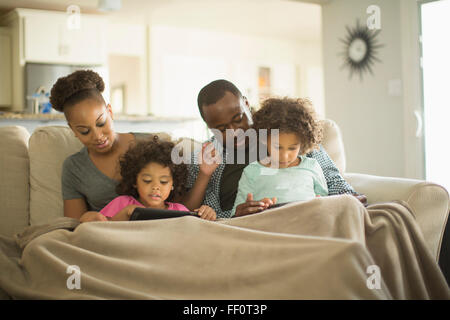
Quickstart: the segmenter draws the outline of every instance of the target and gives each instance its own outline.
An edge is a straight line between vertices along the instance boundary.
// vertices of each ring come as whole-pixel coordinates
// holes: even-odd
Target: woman
[[[64,202],[64,216],[78,219],[82,222],[95,221],[106,221],[106,217],[99,213],[104,206],[117,196],[115,189],[118,182],[121,178],[119,167],[119,159],[136,139],[147,138],[149,134],[127,133],[118,133],[114,131],[112,106],[106,103],[102,95],[105,87],[103,80],[98,74],[90,70],[80,70],[69,75],[58,79],[51,90],[50,101],[54,109],[63,112],[70,128],[84,146],[79,152],[68,157],[63,164],[62,179],[62,190]]]

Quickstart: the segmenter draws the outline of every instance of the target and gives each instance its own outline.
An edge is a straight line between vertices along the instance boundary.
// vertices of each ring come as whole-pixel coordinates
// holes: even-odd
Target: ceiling
[[[103,12],[98,9],[98,0],[0,0],[0,14],[15,8],[26,8],[65,11],[68,6],[74,4],[78,5],[83,13],[92,13],[106,15],[113,21],[124,23],[149,23],[153,25],[168,25],[182,27],[202,28],[210,30],[247,34],[270,37],[283,38],[314,42],[320,41],[321,33],[321,10],[320,5],[312,3],[324,3],[329,0],[307,0],[303,1],[271,0],[140,0],[122,0],[121,10],[114,12]]]

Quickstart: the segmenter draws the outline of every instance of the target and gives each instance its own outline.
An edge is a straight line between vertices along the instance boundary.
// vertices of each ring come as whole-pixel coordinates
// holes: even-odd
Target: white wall
[[[112,93],[114,88],[118,87],[122,87],[124,96],[123,99],[124,104],[122,112],[128,114],[143,115],[147,115],[146,86],[145,60],[137,56],[109,55],[108,54],[109,77],[111,92]],[[116,107],[113,105],[112,96],[111,97],[111,101],[114,112]]]
[[[258,106],[258,67],[270,67],[272,94],[282,96],[294,96],[309,97],[313,102],[319,115],[324,116],[324,101],[320,6],[298,2],[265,0],[229,1],[190,0],[180,1],[160,2],[151,8],[144,6],[138,10],[147,12],[145,23],[145,32],[138,26],[138,22],[110,19],[108,50],[112,55],[137,55],[133,52],[146,51],[148,76],[146,87],[148,107],[136,106],[133,113],[142,114],[149,112],[155,116],[172,117],[200,118],[196,101],[199,90],[208,83],[216,79],[225,78],[236,84],[253,106]],[[204,127],[179,127],[197,138],[205,136],[206,131]],[[137,41],[145,42],[145,48],[136,44]],[[142,35],[146,32],[146,41],[141,41]]]
[[[402,80],[402,88],[410,90],[412,83],[405,87],[403,80],[413,73],[410,69],[417,68],[414,59],[405,64],[405,42],[402,38],[406,31],[402,24],[404,16],[401,6],[403,1],[381,0],[334,0],[322,6],[325,94],[325,101],[327,117],[336,121],[342,130],[346,151],[348,172],[357,172],[380,175],[401,177],[406,176],[405,163],[406,163],[405,146],[406,134],[404,121],[405,101],[409,104],[416,103],[419,98],[404,99],[403,95],[406,91],[397,95],[389,95],[389,80]],[[340,69],[343,63],[342,57],[337,54],[343,51],[344,46],[338,39],[345,38],[346,32],[345,26],[354,27],[358,18],[363,26],[369,16],[365,11],[369,5],[378,5],[381,10],[381,32],[378,36],[378,41],[385,46],[378,50],[381,63],[376,62],[372,69],[375,75],[365,74],[361,82],[358,76],[348,79],[349,70],[345,69]],[[416,1],[410,1],[414,6]]]
[[[199,90],[208,83],[217,79],[224,78],[235,83],[248,98],[252,105],[258,105],[257,71],[259,66],[271,67],[272,71],[271,78],[273,94],[293,96],[310,95],[320,114],[324,114],[323,101],[323,91],[321,73],[322,64],[320,43],[300,43],[299,41],[274,39],[267,37],[244,35],[201,29],[172,27],[168,26],[152,26],[150,32],[151,112],[167,116],[174,112],[179,116],[199,117],[196,100]]]
[[[108,65],[110,73],[110,84],[111,88],[122,85],[125,86],[125,110],[127,114],[148,115],[148,94],[147,33],[147,26],[143,24],[119,23],[110,18],[108,25],[107,32],[107,43]]]

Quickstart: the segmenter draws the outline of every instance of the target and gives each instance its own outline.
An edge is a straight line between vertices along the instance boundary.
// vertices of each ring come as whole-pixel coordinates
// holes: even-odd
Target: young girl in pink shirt
[[[181,197],[185,191],[184,187],[187,176],[187,168],[185,164],[181,164],[175,165],[171,159],[171,153],[175,143],[159,140],[157,136],[154,136],[153,140],[138,142],[126,152],[120,160],[120,171],[122,179],[117,188],[117,193],[120,195],[114,199],[99,212],[105,216],[110,220],[120,221],[129,220],[133,210],[137,207],[185,211],[189,211],[183,204],[172,202],[173,200]],[[214,210],[204,205],[195,210],[201,218],[208,220],[216,220],[216,214]]]

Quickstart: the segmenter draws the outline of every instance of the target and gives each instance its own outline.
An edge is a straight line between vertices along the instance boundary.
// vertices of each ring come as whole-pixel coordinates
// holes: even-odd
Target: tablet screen
[[[267,209],[277,208],[285,205],[290,203],[292,202],[286,202],[282,203],[277,203],[268,207]]]
[[[198,217],[198,214],[196,212],[182,211],[162,209],[147,208],[143,208],[137,207],[139,208],[135,208],[131,216],[130,217],[130,221],[139,220],[148,220],[161,219],[174,218],[186,216],[193,216]]]

